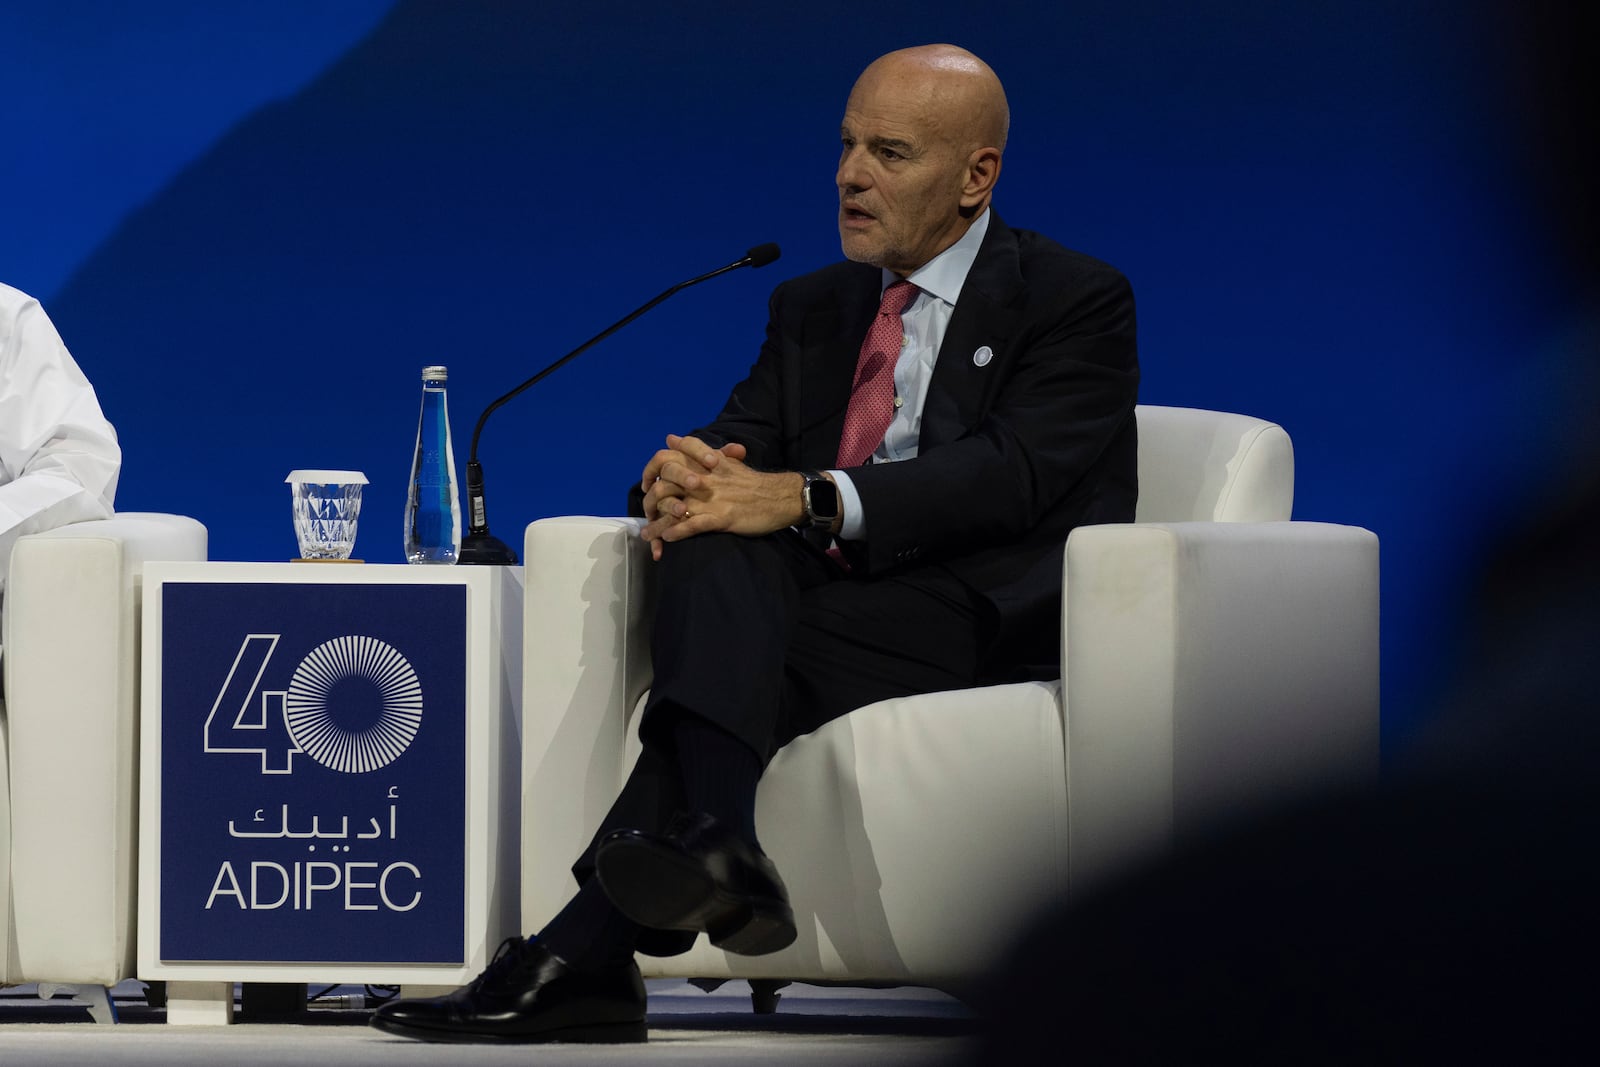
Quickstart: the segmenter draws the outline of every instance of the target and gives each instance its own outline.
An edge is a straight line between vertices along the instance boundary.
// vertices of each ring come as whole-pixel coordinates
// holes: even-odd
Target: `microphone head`
[[[746,254],[746,259],[752,267],[758,268],[770,264],[779,258],[781,253],[779,247],[776,243],[767,243],[749,249]]]

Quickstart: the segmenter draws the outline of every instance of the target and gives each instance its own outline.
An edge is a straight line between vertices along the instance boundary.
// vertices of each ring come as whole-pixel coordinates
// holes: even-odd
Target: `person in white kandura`
[[[0,605],[3,601],[13,545],[20,536],[80,521],[110,517],[121,465],[121,451],[115,430],[103,414],[96,394],[38,301],[18,290],[0,283]]]

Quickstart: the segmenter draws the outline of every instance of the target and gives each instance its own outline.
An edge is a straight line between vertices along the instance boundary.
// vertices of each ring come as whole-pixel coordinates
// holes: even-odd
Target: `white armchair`
[[[207,549],[206,529],[192,518],[152,513],[122,513],[110,519],[84,522],[20,538],[14,546],[3,617],[4,698],[0,710],[0,985],[38,983],[44,997],[63,987],[79,992],[99,1020],[112,1016],[105,988],[134,976],[140,610],[142,565],[151,560],[204,560]]]
[[[1336,776],[1376,776],[1378,751],[1378,543],[1373,533],[1355,527],[1290,521],[1294,462],[1288,435],[1277,425],[1241,415],[1141,405],[1138,522],[1077,528],[1066,543],[1061,680],[936,693],[870,704],[793,741],[775,756],[761,782],[756,815],[761,840],[788,882],[800,936],[787,950],[758,958],[725,954],[702,938],[690,953],[669,959],[639,958],[646,977],[740,978],[931,986],[959,994],[983,975],[1034,911],[1251,808],[1279,804]],[[522,899],[525,929],[543,926],[575,889],[568,868],[609,806],[637,754],[636,720],[649,685],[650,560],[632,519],[565,517],[534,522],[526,530]]]

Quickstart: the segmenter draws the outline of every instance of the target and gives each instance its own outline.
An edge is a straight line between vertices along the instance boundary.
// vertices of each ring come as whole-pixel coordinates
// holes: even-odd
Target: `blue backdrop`
[[[755,355],[773,283],[838,258],[832,179],[841,106],[859,68],[889,48],[941,39],[967,45],[998,69],[1013,104],[1012,140],[996,202],[1004,217],[1120,266],[1139,296],[1144,402],[1238,410],[1284,424],[1297,446],[1296,518],[1363,524],[1383,540],[1385,741],[1399,741],[1424,717],[1446,663],[1462,573],[1533,488],[1526,471],[1548,438],[1544,267],[1530,231],[1512,106],[1493,72],[1505,42],[1461,4],[1322,2],[1195,5],[1175,0],[919,4],[916,23],[835,0],[791,4],[366,0],[219,6],[202,0],[5,2],[0,97],[9,102],[0,277],[41,297],[97,389],[126,449],[119,508],[192,513],[210,527],[213,559],[275,560],[295,555],[285,474],[300,467],[355,467],[370,477],[355,554],[373,562],[401,561],[401,515],[424,364],[448,364],[458,462],[478,412],[494,397],[671,284],[777,240],[783,260],[685,292],[497,413],[481,441],[493,531],[517,547],[530,520],[559,513],[620,513],[626,487],[664,434],[708,419]]]

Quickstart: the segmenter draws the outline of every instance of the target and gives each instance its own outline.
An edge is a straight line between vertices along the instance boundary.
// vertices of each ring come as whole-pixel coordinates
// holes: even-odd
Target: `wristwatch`
[[[830,528],[841,513],[838,490],[834,483],[817,471],[802,472],[802,501],[809,524],[814,527]]]

